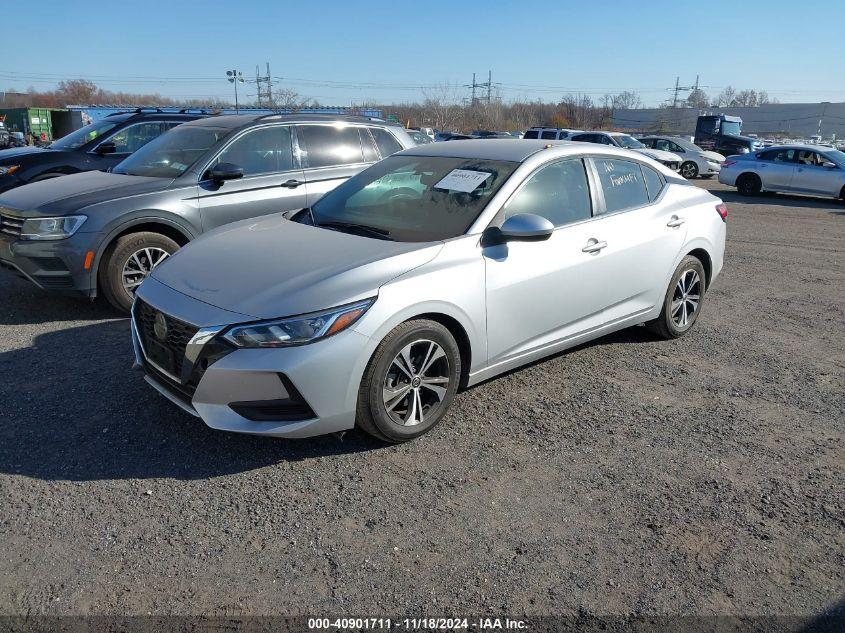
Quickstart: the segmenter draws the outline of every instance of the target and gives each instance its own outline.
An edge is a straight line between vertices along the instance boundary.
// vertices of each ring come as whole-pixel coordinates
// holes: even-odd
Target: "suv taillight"
[[[729,167],[737,163],[735,162],[737,161],[729,160],[724,160],[726,161],[722,162],[721,167]]]
[[[726,204],[722,203],[715,207],[717,212],[723,221],[727,222],[728,210]]]

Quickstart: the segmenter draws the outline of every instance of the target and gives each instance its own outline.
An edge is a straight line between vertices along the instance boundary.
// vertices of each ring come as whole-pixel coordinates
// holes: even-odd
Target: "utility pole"
[[[233,69],[233,70],[226,70],[227,79],[229,82],[234,84],[235,96],[235,105],[236,113],[239,113],[239,106],[237,84],[245,82],[242,72]]]
[[[488,70],[487,94],[487,102],[489,106],[491,99],[492,76],[492,71]]]
[[[476,89],[477,85],[476,80],[476,74],[474,73],[473,72],[472,89],[471,105],[475,105],[476,99]]]
[[[679,92],[686,92],[694,90],[698,91],[700,86],[699,81],[699,75],[697,75],[695,85],[693,86],[680,86],[679,77],[676,77],[676,82],[674,88],[669,90],[673,90],[673,94],[672,107],[675,108],[678,106],[679,96]]]
[[[489,105],[492,101],[492,86],[494,85],[492,81],[492,71],[488,71],[488,81],[481,83],[477,82],[476,73],[473,73],[473,78],[472,83],[464,86],[464,87],[471,88],[471,99],[470,104],[475,105],[480,101],[484,101]],[[477,91],[482,88],[486,88],[486,96],[480,98]]]
[[[679,90],[679,76],[676,76],[676,81],[674,91],[673,104],[673,108],[677,107],[678,96]]]

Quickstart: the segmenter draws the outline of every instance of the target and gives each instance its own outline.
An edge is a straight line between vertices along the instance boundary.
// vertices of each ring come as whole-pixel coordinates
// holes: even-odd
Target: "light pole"
[[[236,70],[227,70],[226,73],[229,82],[234,84],[235,94],[235,99],[236,113],[239,113],[238,94],[237,87],[238,83],[243,83],[245,81],[241,72]]]

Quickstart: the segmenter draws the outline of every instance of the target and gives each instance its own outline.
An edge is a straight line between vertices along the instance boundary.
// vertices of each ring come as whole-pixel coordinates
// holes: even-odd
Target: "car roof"
[[[595,149],[587,145],[583,143],[574,143],[567,141],[560,141],[508,138],[484,139],[458,140],[445,143],[428,144],[407,149],[398,153],[406,155],[427,156],[440,156],[444,157],[521,162],[540,151],[554,148],[568,151],[556,152],[560,154],[573,153],[571,154],[595,153]],[[595,148],[601,147],[604,151],[605,146],[596,145]]]
[[[207,113],[199,112],[167,112],[152,110],[137,110],[133,111],[118,112],[108,115],[100,120],[123,122],[132,119],[142,119],[147,118],[157,120],[179,120],[192,121],[207,116]]]

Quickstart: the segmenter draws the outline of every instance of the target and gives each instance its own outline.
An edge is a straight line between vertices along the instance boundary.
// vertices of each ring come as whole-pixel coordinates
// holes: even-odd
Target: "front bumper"
[[[366,363],[371,353],[371,339],[353,330],[348,330],[322,341],[302,346],[271,349],[232,349],[204,367],[202,351],[190,376],[183,380],[156,367],[145,351],[141,329],[145,327],[134,309],[131,327],[136,366],[144,371],[146,381],[183,410],[202,419],[209,427],[220,430],[278,437],[307,437],[350,429],[355,425],[358,390]],[[191,299],[149,278],[138,290],[139,299],[164,314],[199,328],[248,321],[252,318],[224,311]]]
[[[88,251],[96,252],[101,237],[99,233],[77,233],[70,238],[61,240],[39,241],[20,240],[14,236],[0,232],[0,267],[21,276],[43,290],[76,294],[92,297],[96,295],[96,282],[92,271],[84,268],[85,256]]]

